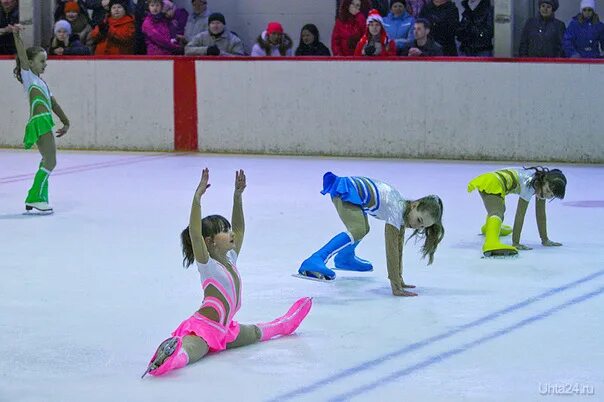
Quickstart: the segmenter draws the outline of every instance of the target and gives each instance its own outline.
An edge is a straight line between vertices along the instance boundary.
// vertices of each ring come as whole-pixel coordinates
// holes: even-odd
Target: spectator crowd
[[[208,11],[208,0],[192,0],[192,13],[175,6],[171,0],[56,0],[54,33],[48,48],[49,54],[63,56],[78,55],[186,55],[221,56],[348,56],[373,57],[415,56],[448,56],[493,57],[494,11],[490,0],[463,0],[461,13],[453,0],[339,0],[331,40],[331,50],[322,42],[317,26],[311,23],[302,27],[297,43],[284,29],[281,23],[272,20],[258,36],[249,53],[236,32],[230,30],[223,13]],[[519,44],[519,57],[536,57],[601,58],[604,47],[604,26],[596,12],[595,0],[565,0],[578,2],[579,13],[567,24],[555,17],[560,0],[537,0],[539,14],[525,22]],[[8,26],[19,23],[19,0],[0,0],[0,54],[15,54],[13,39]]]

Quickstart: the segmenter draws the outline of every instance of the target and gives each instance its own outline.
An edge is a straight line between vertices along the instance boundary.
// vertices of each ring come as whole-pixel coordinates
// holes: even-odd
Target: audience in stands
[[[400,51],[406,46],[412,43],[414,39],[414,25],[415,19],[407,10],[407,0],[392,0],[391,3],[390,12],[384,19],[385,28],[389,38],[395,41],[397,50]]]
[[[372,8],[367,19],[367,25],[366,32],[360,40],[355,50],[355,56],[384,57],[396,56],[396,45],[394,41],[390,40],[384,27],[383,20],[378,10]]]
[[[185,55],[224,56],[245,56],[245,52],[243,42],[237,35],[226,29],[226,21],[224,15],[220,13],[212,13],[208,18],[208,30],[200,33],[193,37],[185,47]]]
[[[95,55],[129,55],[134,53],[135,23],[134,18],[127,12],[127,2],[124,0],[110,0],[108,4],[109,13],[93,30],[91,34],[96,46],[95,51]]]
[[[415,38],[414,42],[401,50],[399,54],[403,56],[419,57],[442,56],[443,54],[443,48],[430,37],[430,22],[425,19],[419,18],[415,21],[414,28],[414,34]]]
[[[251,56],[293,56],[293,42],[290,36],[284,32],[282,25],[278,22],[269,22],[266,30],[259,35],[252,49]]]
[[[407,0],[407,10],[414,18],[418,18],[420,13],[422,9],[430,0]]]
[[[563,45],[566,56],[573,58],[601,58],[604,47],[604,23],[601,22],[598,15],[595,11],[595,0],[582,0],[580,4],[580,12],[569,24],[564,36]]]
[[[172,20],[166,15],[163,0],[147,0],[148,6],[148,13],[142,25],[142,31],[145,37],[146,48],[148,55],[163,55],[182,54],[183,49],[176,38],[176,34],[172,32]]]
[[[353,56],[357,45],[360,39],[364,35],[366,28],[366,16],[361,13],[361,0],[343,0],[332,32],[331,48],[334,56]]]
[[[16,53],[12,31],[7,27],[10,25],[19,24],[19,4],[17,0],[0,0],[0,55],[11,55]]]
[[[81,42],[78,34],[73,33],[71,24],[66,20],[58,20],[54,26],[54,36],[52,37],[50,46],[48,50],[49,55],[69,56],[70,55],[90,55],[91,53],[90,48],[86,46]]]
[[[181,40],[185,44],[193,39],[197,35],[205,31],[208,31],[208,20],[210,13],[208,9],[208,4],[207,0],[192,0],[192,13],[188,17],[185,27],[184,36]]]
[[[565,24],[561,21],[555,18],[555,13],[559,6],[558,0],[539,0],[539,15],[530,19],[526,22],[522,32],[519,47],[519,57],[545,58],[564,57],[564,53],[562,44],[565,30]]]
[[[91,35],[92,28],[89,23],[89,20],[85,11],[81,9],[80,5],[77,2],[69,1],[64,4],[64,10],[65,20],[69,22],[72,30],[72,34],[77,34],[81,43],[92,50],[93,42]]]
[[[302,27],[300,37],[299,45],[295,53],[296,56],[331,56],[330,50],[320,41],[320,37],[318,29],[315,24],[307,24]]]
[[[430,0],[422,9],[420,13],[420,17],[429,20],[431,27],[431,36],[437,43],[441,45],[445,56],[458,56],[455,38],[459,24],[459,12],[457,7],[453,1],[449,0]]]
[[[494,21],[494,11],[492,6],[490,0],[464,0],[462,3],[463,11],[461,21],[457,33],[457,37],[460,43],[460,55],[470,57],[493,57]]]

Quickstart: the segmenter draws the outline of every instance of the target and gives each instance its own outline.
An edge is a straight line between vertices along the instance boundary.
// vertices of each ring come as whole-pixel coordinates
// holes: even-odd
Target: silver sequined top
[[[352,177],[353,181],[363,200],[363,210],[370,215],[391,225],[400,230],[403,225],[403,216],[405,208],[405,200],[395,188],[381,181],[364,177]]]

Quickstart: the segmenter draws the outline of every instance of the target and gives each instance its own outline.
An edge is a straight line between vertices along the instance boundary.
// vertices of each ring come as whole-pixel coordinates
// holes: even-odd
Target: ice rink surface
[[[58,152],[58,165],[49,182],[54,216],[23,216],[23,202],[40,158],[35,151],[0,150],[0,402],[298,401],[603,401],[604,393],[604,167],[556,164],[547,166],[561,168],[569,180],[565,200],[547,203],[549,239],[565,244],[558,249],[540,246],[532,200],[522,234],[522,243],[535,248],[511,259],[482,259],[479,230],[486,216],[479,195],[466,193],[466,183],[477,174],[517,164],[465,162],[125,153]],[[190,203],[203,167],[209,168],[211,186],[203,200],[203,215],[219,213],[230,219],[235,169],[245,169],[248,183],[244,196],[246,235],[238,265],[243,281],[243,305],[236,318],[241,323],[267,322],[284,313],[299,296],[314,296],[314,307],[295,335],[217,354],[163,377],[139,379],[158,344],[197,309],[202,299],[197,269],[182,269],[179,234],[187,226]],[[384,223],[370,218],[371,231],[358,248],[358,255],[374,262],[374,273],[339,272],[334,283],[318,283],[292,277],[301,262],[343,228],[329,198],[320,194],[322,176],[328,169],[339,175],[359,175],[377,178],[395,186],[409,200],[433,193],[443,198],[446,235],[430,268],[419,257],[419,244],[411,240],[404,249],[404,279],[417,286],[418,298],[392,297],[385,270]],[[506,223],[512,224],[518,196],[507,198]]]

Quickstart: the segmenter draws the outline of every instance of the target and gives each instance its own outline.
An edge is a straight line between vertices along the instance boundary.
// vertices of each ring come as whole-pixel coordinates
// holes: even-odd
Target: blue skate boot
[[[362,272],[366,272],[373,271],[373,266],[369,261],[359,258],[355,254],[355,250],[360,241],[358,241],[341,250],[335,257],[334,261],[336,269],[342,270]]]
[[[351,236],[346,232],[342,232],[333,238],[324,246],[304,261],[298,271],[299,275],[311,279],[325,280],[327,281],[335,279],[336,275],[334,271],[326,267],[326,263],[333,255],[352,243]]]

